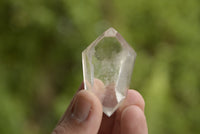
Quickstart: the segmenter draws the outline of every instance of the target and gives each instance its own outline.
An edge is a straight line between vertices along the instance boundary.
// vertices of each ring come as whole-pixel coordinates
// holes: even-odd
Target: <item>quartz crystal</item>
[[[82,53],[83,74],[84,78],[84,88],[87,90],[91,90],[100,100],[103,106],[103,110],[106,115],[110,117],[120,105],[126,96],[129,86],[132,74],[133,67],[134,65],[134,61],[136,57],[136,53],[135,52],[118,32],[113,28],[109,28],[86,48]]]

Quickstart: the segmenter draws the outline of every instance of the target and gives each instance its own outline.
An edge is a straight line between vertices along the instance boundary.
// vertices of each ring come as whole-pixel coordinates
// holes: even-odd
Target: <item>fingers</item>
[[[140,93],[135,90],[129,90],[127,96],[127,97],[121,106],[119,110],[120,114],[121,115],[119,121],[120,119],[120,128],[121,133],[132,134],[147,134],[148,132],[145,115],[144,116],[144,111],[145,103],[143,98]]]
[[[137,113],[137,112],[131,109],[129,112],[129,107],[135,107],[140,110],[139,114],[143,114],[144,118],[145,118],[143,111],[144,112],[145,103],[143,98],[140,93],[135,90],[128,90],[126,99],[123,102],[116,112],[115,124],[113,130],[114,133],[116,134],[120,134],[123,132],[121,131],[126,131],[127,127],[129,128],[129,126],[126,125],[129,124],[133,127],[136,127],[131,125],[135,125],[131,122],[136,121],[137,123],[137,119],[134,119]],[[142,127],[146,127],[144,128],[147,129],[147,126],[145,126],[146,120],[144,120],[143,125],[141,122]],[[132,128],[131,131],[133,131],[132,134],[135,134]],[[125,119],[129,117],[129,121],[128,119]],[[127,110],[128,108],[128,111],[125,110]],[[127,114],[128,112],[128,116]],[[129,130],[131,129],[127,129]]]
[[[139,107],[135,105],[130,105],[132,106],[129,106],[123,110],[121,117],[121,134],[148,134],[147,124],[146,123],[146,119],[143,111]]]
[[[120,112],[122,112],[127,106],[134,105],[138,106],[143,112],[145,107],[145,102],[142,96],[138,91],[134,90],[128,90],[127,96],[123,103],[122,104],[119,109]]]
[[[89,91],[83,90],[78,92],[73,101],[70,108],[67,111],[60,122],[54,130],[52,134],[86,134],[97,133],[99,129],[102,117],[102,107],[100,102],[98,98],[92,93]]]

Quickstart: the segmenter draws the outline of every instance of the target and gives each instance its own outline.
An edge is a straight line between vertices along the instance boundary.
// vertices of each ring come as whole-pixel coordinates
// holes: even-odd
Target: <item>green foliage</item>
[[[133,80],[131,87],[139,90],[146,100],[146,112],[149,130],[149,134],[167,134],[171,133],[192,134],[196,134],[200,133],[200,97],[200,83],[199,85],[200,75],[199,53],[200,47],[200,13],[200,0],[189,0],[185,1],[177,0],[154,0],[150,1],[144,0],[129,0],[125,1],[117,0],[108,1],[104,0],[95,1],[89,0],[82,1],[64,0],[0,0],[0,109],[0,133],[5,134],[15,133],[16,134],[37,134],[50,133],[65,110],[74,94],[81,83],[82,77],[81,52],[99,35],[105,30],[111,26],[117,29],[132,46],[137,51],[137,56],[133,76]]]

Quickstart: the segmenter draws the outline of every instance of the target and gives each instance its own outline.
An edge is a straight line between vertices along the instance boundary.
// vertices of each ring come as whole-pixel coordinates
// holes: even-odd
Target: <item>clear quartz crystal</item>
[[[86,90],[90,90],[97,95],[101,102],[103,106],[103,110],[106,115],[110,117],[115,111],[119,106],[126,96],[127,91],[129,87],[130,82],[135,59],[136,57],[136,53],[129,45],[119,33],[113,28],[109,28],[85,49],[82,53],[83,74],[84,78],[84,87]]]

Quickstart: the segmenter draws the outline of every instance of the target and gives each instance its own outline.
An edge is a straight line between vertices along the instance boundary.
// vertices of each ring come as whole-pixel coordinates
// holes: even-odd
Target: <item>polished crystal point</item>
[[[100,100],[103,106],[103,110],[106,115],[110,117],[120,105],[123,100],[126,96],[127,90],[128,90],[132,74],[133,67],[134,65],[134,61],[136,57],[136,53],[135,52],[118,32],[113,28],[109,28],[85,49],[82,53],[83,74],[84,78],[84,88],[87,90],[91,90]]]

